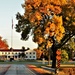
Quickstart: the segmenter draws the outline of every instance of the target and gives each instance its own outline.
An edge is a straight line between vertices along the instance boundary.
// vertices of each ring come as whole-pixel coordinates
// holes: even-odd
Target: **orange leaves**
[[[42,5],[45,6],[48,4],[50,4],[51,1],[49,0],[40,0],[42,1]]]
[[[56,5],[61,5],[60,0],[51,0],[52,3]]]
[[[62,10],[61,9],[59,6],[54,6],[54,8],[53,12],[56,14],[60,14]]]
[[[52,46],[54,44],[50,41],[52,40],[48,41],[47,40],[47,44],[46,48],[48,48]]]
[[[67,3],[67,1],[65,0],[51,0],[52,3],[56,5],[63,5]]]
[[[41,68],[39,68],[33,65],[27,65],[30,69],[38,73],[39,74],[43,75],[46,74],[50,74],[50,72]]]
[[[57,16],[55,14],[52,20],[54,21],[51,23],[52,22],[48,22],[46,26],[45,31],[44,33],[47,34],[51,35],[50,36],[50,37],[55,36],[57,41],[60,42],[60,41],[63,37],[65,32],[65,28],[63,27],[62,16]]]
[[[41,56],[43,52],[44,51],[42,51],[39,49],[35,49],[37,57],[38,60]]]
[[[42,37],[38,37],[38,44],[40,44],[44,42],[44,38]]]
[[[41,37],[41,34],[38,34],[36,30],[35,35],[33,40],[35,40],[33,41],[39,44],[43,43],[44,41],[45,43],[45,40],[42,35]]]
[[[45,33],[49,34],[49,32],[50,28],[48,27],[45,29]]]
[[[52,23],[50,25],[50,31],[55,31],[55,25],[56,24]]]
[[[71,2],[75,7],[75,0],[71,0]]]
[[[54,36],[55,26],[55,24],[53,23],[48,22],[47,25],[47,27],[45,29],[45,34],[49,34],[51,37]]]
[[[58,16],[54,15],[53,19],[56,26],[55,28],[55,32],[56,38],[58,41],[59,43],[60,41],[64,35],[62,34],[65,33],[65,28],[61,25],[63,25],[62,18],[62,16]]]
[[[47,13],[47,9],[44,7],[40,7],[39,10],[39,12],[43,13]]]
[[[61,4],[62,5],[63,5],[67,4],[67,0],[60,0]]]
[[[59,26],[63,25],[62,16],[58,16],[54,15],[53,20],[56,25]]]
[[[36,10],[40,5],[41,3],[41,0],[31,0],[33,1],[33,5]]]
[[[35,16],[37,20],[41,20],[42,18],[41,13],[37,11],[35,12]]]
[[[2,39],[0,36],[0,49],[8,49],[8,47],[7,43],[3,40]]]
[[[35,15],[33,14],[32,13],[29,17],[29,21],[32,23],[36,22],[35,21]]]
[[[51,37],[50,38],[53,36],[55,36],[57,41],[60,42],[61,38],[62,40],[63,34],[64,32],[65,34],[65,30],[63,26],[62,16],[55,16],[58,15],[62,12],[61,6],[67,3],[66,0],[26,0],[25,5],[26,5],[25,12],[26,14],[25,15],[30,22],[32,26],[33,25],[34,28],[38,27],[36,28],[38,29],[34,30],[34,35],[35,33],[34,37],[37,39],[35,39],[38,44],[40,44],[46,41],[44,37],[44,36],[41,35],[47,34]],[[48,46],[52,45],[51,44],[50,40],[47,45]],[[53,12],[53,16],[52,14]]]
[[[29,20],[30,22],[36,24],[34,25],[38,24],[39,26],[40,21],[42,18],[41,13],[37,11],[36,12],[29,15]]]
[[[26,12],[31,12],[32,10],[32,9],[31,5],[28,5],[24,8],[26,8]]]
[[[55,0],[26,0],[25,3],[25,13],[29,13],[28,14],[25,14],[26,18],[30,18],[31,15],[35,16],[35,17],[37,20],[38,21],[42,19],[41,13],[42,14],[43,13],[49,15],[50,15],[50,11],[52,11],[56,14],[58,14],[62,11],[61,10],[60,6],[53,5],[50,3],[54,2],[53,3],[57,1]],[[29,19],[32,20],[35,22],[33,19]],[[33,22],[31,21],[30,21],[31,23]],[[57,2],[57,4],[58,4],[58,3]],[[35,23],[34,22],[34,24],[35,24]]]

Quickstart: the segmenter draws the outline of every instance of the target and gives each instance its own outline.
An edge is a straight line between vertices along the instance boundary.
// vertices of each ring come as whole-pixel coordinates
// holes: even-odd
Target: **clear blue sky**
[[[16,32],[14,26],[15,28],[15,24],[17,24],[16,16],[17,12],[20,12],[22,15],[24,12],[24,11],[22,7],[21,8],[21,4],[25,3],[24,2],[24,0],[0,0],[0,36],[2,36],[4,40],[5,39],[6,39],[8,43],[10,49],[11,45],[11,37],[12,23],[12,17],[13,19],[13,26],[14,24],[13,29],[13,38],[12,47],[18,49],[18,48],[22,48],[22,46],[23,46],[27,47],[25,48],[30,47],[31,49],[36,48],[37,44],[36,46],[35,43],[32,42],[30,37],[29,41],[24,41],[20,40],[21,36],[19,35],[21,34]]]

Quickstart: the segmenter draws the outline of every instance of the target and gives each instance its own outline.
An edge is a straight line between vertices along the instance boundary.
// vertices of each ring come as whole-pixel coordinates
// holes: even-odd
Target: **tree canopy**
[[[21,6],[24,8],[25,12],[22,16],[19,12],[16,15],[16,19],[18,20],[18,24],[16,24],[16,30],[17,32],[21,32],[21,36],[22,38],[20,39],[25,40],[27,40],[29,38],[30,34],[33,35],[33,41],[37,43],[38,45],[39,48],[41,46],[43,50],[43,48],[48,49],[46,48],[51,48],[54,54],[52,55],[55,55],[53,59],[54,61],[52,62],[57,62],[55,61],[56,59],[56,53],[57,49],[62,47],[71,37],[75,35],[75,29],[74,31],[75,23],[75,0],[25,0],[25,3]]]
[[[1,36],[0,39],[0,49],[8,49],[9,46],[8,45],[6,40],[5,39],[3,40]]]

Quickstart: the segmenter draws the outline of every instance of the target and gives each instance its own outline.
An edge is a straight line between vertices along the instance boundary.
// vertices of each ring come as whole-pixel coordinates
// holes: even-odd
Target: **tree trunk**
[[[48,56],[48,65],[50,65],[50,50],[52,49],[48,49],[48,53],[49,51]]]
[[[57,49],[52,49],[53,53],[52,62],[52,68],[56,68],[56,53]]]

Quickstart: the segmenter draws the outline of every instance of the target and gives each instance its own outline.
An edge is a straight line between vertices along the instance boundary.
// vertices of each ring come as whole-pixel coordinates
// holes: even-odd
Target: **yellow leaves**
[[[62,25],[59,30],[61,33],[65,33],[65,29]]]
[[[56,5],[61,5],[60,0],[52,0],[51,2]]]
[[[66,20],[69,21],[71,19],[68,17],[66,17]]]
[[[71,0],[72,5],[74,5],[75,7],[75,0]]]
[[[40,7],[39,10],[41,13],[47,13],[47,9],[44,7]]]
[[[50,30],[48,26],[45,30],[45,33],[49,34],[49,30]]]
[[[27,12],[31,12],[32,10],[32,6],[30,5],[26,5],[26,7],[25,7]]]
[[[50,22],[47,23],[45,30],[45,34],[49,34],[51,36],[49,37],[55,36],[57,41],[60,42],[63,37],[65,32],[65,28],[63,27],[62,16],[58,16],[54,15],[52,20],[54,21],[52,23]]]
[[[54,15],[53,20],[56,25],[59,26],[63,25],[62,16],[58,16]]]
[[[41,13],[37,11],[35,12],[35,16],[37,20],[41,20],[42,18]]]
[[[56,14],[62,13],[60,12],[62,11],[61,8],[59,6],[54,6],[54,11],[52,11]]]
[[[62,38],[63,38],[65,31],[65,30],[63,26],[60,27],[62,28],[60,28],[55,32],[56,36],[56,39],[59,43]]]
[[[36,29],[34,32],[34,34],[38,34],[36,35],[41,34],[41,30],[40,29]]]
[[[53,20],[54,23],[49,22],[48,21],[47,26],[45,30],[45,34],[49,34],[50,36],[51,37],[56,35],[57,39],[59,38],[58,42],[60,39],[61,41],[62,36],[63,38],[63,33],[65,33],[65,30],[63,26],[61,25],[63,24],[62,21],[62,16],[58,16],[54,15]]]
[[[50,37],[54,36],[54,32],[52,32],[54,31],[50,32],[50,35],[49,33]]]
[[[56,5],[63,5],[67,3],[67,0],[51,0],[52,3]]]
[[[40,7],[41,1],[42,0],[32,0],[32,1],[31,5],[36,9],[38,9],[39,5]]]
[[[31,24],[35,26],[38,25],[39,25],[39,29],[41,27],[42,29],[43,27],[45,31],[44,32],[43,30],[44,34],[48,34],[50,37],[55,36],[58,41],[60,41],[62,39],[63,35],[63,34],[65,31],[64,26],[63,28],[63,23],[62,16],[55,16],[60,13],[61,13],[62,9],[61,11],[61,6],[65,4],[66,4],[66,0],[26,0],[26,8],[25,6],[26,10],[25,9],[26,13],[25,11],[27,18],[30,22]],[[41,29],[37,30],[33,33],[37,35],[37,37],[36,36],[37,40],[36,38],[37,41],[35,41],[39,44],[43,43],[45,40],[41,35],[42,31],[41,33]],[[55,15],[52,17],[53,19],[47,21],[48,17],[49,19],[48,14],[50,17],[51,13],[52,11]],[[42,23],[40,26],[40,21],[44,21],[43,22],[44,23],[45,20],[46,21],[45,23],[45,27],[44,24],[42,26]],[[51,45],[51,41],[50,43],[49,41],[48,46]],[[68,20],[68,17],[65,18]],[[36,34],[40,34],[38,35]],[[46,15],[48,16],[45,16]]]
[[[46,48],[50,48],[51,47],[53,43],[51,41],[47,41],[47,45]]]
[[[60,0],[61,5],[63,5],[67,4],[67,0]]]
[[[56,36],[56,39],[59,43],[62,38],[60,36]]]
[[[71,22],[73,23],[71,24],[75,26],[75,22]]]
[[[41,18],[42,19],[41,13],[37,11],[36,12],[29,15],[29,20],[30,22],[35,24],[36,26],[38,24],[39,26],[40,22]]]
[[[29,17],[29,21],[32,23],[36,22],[35,21],[35,15],[33,14],[32,13]]]
[[[54,34],[55,28],[55,24],[53,23],[48,22],[47,25],[46,29],[45,30],[45,34],[49,34],[51,36],[55,35]]]
[[[42,4],[43,6],[47,5],[47,1],[49,0],[42,0]]]
[[[44,42],[44,38],[42,37],[38,37],[38,44],[40,44]]]
[[[57,26],[57,29],[55,31],[56,39],[59,43],[63,37],[65,32],[65,28],[62,26],[58,28]]]
[[[50,25],[50,31],[55,31],[55,25],[56,24],[52,23]]]
[[[55,25],[56,24],[52,23],[50,25],[50,33],[49,33],[51,37],[54,36],[54,35],[55,31],[54,33],[55,29]]]

